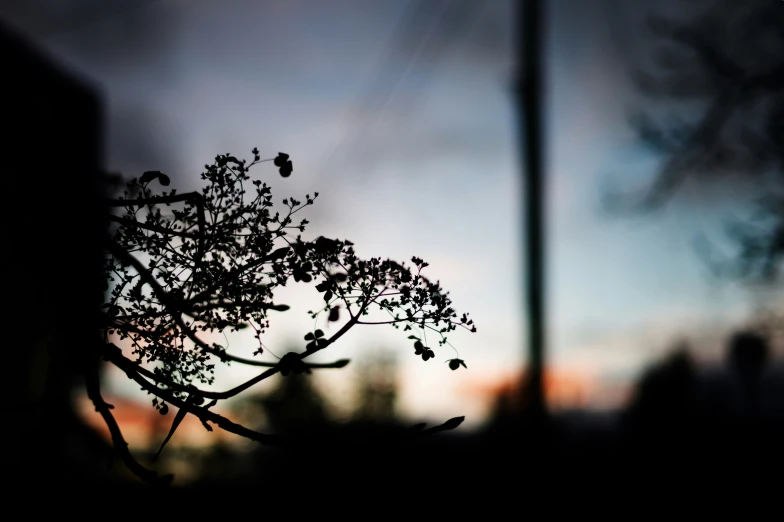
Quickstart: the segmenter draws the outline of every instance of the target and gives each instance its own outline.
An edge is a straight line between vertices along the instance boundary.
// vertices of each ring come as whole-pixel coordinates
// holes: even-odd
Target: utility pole
[[[545,141],[543,124],[544,96],[544,69],[543,62],[545,33],[544,0],[520,0],[517,15],[517,55],[521,60],[516,75],[517,103],[521,129],[520,143],[521,159],[524,170],[525,257],[527,264],[525,299],[527,313],[529,364],[523,389],[525,412],[535,419],[542,419],[546,413],[543,380],[546,341],[545,330],[545,247],[544,242],[546,206],[546,187],[543,168],[544,164]]]

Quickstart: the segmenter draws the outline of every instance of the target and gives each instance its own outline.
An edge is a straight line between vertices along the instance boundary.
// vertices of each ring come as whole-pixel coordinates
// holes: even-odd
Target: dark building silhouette
[[[108,447],[78,420],[71,404],[71,392],[86,367],[96,367],[100,361],[91,359],[90,344],[97,334],[96,320],[102,298],[101,273],[102,256],[100,243],[105,223],[100,201],[102,150],[101,100],[95,90],[62,69],[12,31],[0,23],[0,61],[4,69],[1,149],[4,199],[2,203],[3,252],[2,259],[6,300],[5,309],[4,370],[1,380],[4,460],[18,477],[35,477],[35,484],[72,484],[105,476],[110,455]],[[20,479],[13,485],[22,487],[26,480]]]

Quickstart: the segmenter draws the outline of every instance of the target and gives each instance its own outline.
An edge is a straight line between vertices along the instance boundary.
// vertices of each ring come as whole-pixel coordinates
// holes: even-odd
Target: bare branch
[[[224,430],[267,445],[282,445],[282,440],[276,435],[264,434],[244,427],[206,408],[192,404],[180,399],[168,390],[161,389],[148,381],[138,373],[137,368],[132,368],[126,365],[123,369],[130,378],[142,386],[142,388],[165,400],[176,407],[185,409],[188,413],[192,413],[204,422],[211,422]]]
[[[114,417],[111,412],[112,406],[108,404],[103,400],[100,390],[99,378],[97,370],[90,370],[86,376],[86,390],[88,396],[104,420],[110,432],[114,448],[128,469],[141,479],[149,483],[167,485],[171,483],[174,476],[170,474],[162,476],[140,464],[129,451],[128,444],[125,440],[119,427]]]
[[[179,231],[171,229],[168,229],[154,225],[144,223],[117,216],[109,215],[108,220],[127,226],[141,228],[165,234],[197,239],[201,239],[199,235],[183,231]]]
[[[144,206],[149,204],[170,203],[188,201],[193,202],[197,207],[198,212],[197,216],[199,229],[197,259],[196,257],[197,268],[203,257],[204,253],[204,239],[206,232],[206,222],[204,208],[204,200],[202,195],[197,192],[191,192],[182,194],[129,200],[123,199],[110,199],[106,201],[107,205],[111,207],[136,206]]]
[[[193,387],[192,385],[186,385],[180,384],[169,379],[164,376],[156,374],[124,356],[120,348],[111,343],[106,343],[103,352],[105,358],[127,373],[129,371],[136,372],[146,377],[162,384],[174,390],[183,392],[194,393],[204,398],[219,399],[228,399],[237,393],[208,391]],[[342,368],[348,365],[350,361],[349,359],[341,359],[331,363],[311,363],[304,365],[310,369],[331,369]],[[263,363],[256,361],[247,361],[246,364],[259,366],[276,367],[277,363]]]

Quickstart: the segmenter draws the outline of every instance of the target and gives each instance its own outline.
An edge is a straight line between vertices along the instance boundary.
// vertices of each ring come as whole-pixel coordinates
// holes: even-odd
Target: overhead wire
[[[418,88],[407,97],[403,99],[403,103],[396,105],[396,109],[389,122],[387,133],[393,133],[400,129],[402,122],[412,123],[410,118],[416,108],[426,101],[430,92],[426,87],[431,82],[439,68],[445,62],[445,58],[461,37],[470,32],[476,23],[483,8],[486,4],[486,0],[450,0],[447,4],[434,25],[434,29],[441,28],[440,35],[432,38],[433,34],[437,35],[439,31],[431,31],[415,59],[408,67],[399,83],[404,82],[416,67],[416,63],[423,58],[427,61],[427,67],[420,76]],[[389,151],[383,143],[376,147],[361,147],[360,166],[367,166],[372,163],[379,163]]]
[[[408,75],[417,56],[421,53],[422,43],[416,45],[417,41],[426,39],[433,29],[434,22],[427,23],[433,16],[434,7],[443,7],[443,3],[430,0],[410,0],[385,46],[381,59],[377,61],[370,79],[365,85],[361,92],[359,101],[350,108],[351,115],[359,115],[360,125],[351,132],[345,133],[326,158],[321,160],[320,176],[333,167],[337,158],[348,150],[356,150],[357,144],[373,125],[378,114],[386,108],[402,80]],[[392,64],[401,59],[407,63],[402,69],[396,69],[392,79],[388,78]],[[424,22],[426,26],[425,36],[418,35]]]

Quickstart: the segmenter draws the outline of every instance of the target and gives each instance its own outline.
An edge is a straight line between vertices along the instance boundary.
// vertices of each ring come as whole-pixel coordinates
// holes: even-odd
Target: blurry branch
[[[687,180],[704,178],[703,184],[724,184],[731,189],[752,188],[760,197],[758,211],[748,223],[729,223],[726,233],[739,248],[739,255],[721,261],[704,237],[696,246],[717,275],[767,282],[777,280],[784,251],[784,30],[784,3],[758,1],[740,2],[716,1],[692,18],[679,20],[654,17],[649,22],[657,43],[665,44],[658,54],[658,68],[634,72],[640,91],[654,103],[650,109],[638,111],[632,122],[640,140],[660,161],[653,180],[646,189],[638,192],[605,194],[605,203],[613,211],[649,212],[661,209]]]
[[[732,112],[732,103],[728,97],[717,100],[700,120],[679,139],[670,138],[649,119],[644,116],[638,116],[636,123],[640,135],[650,145],[666,157],[652,185],[637,196],[631,197],[627,194],[608,195],[605,200],[611,210],[642,212],[658,210],[670,199],[687,177],[691,173],[705,160],[706,149],[710,149],[715,143],[721,131],[722,126]]]
[[[737,63],[724,52],[716,35],[708,36],[695,28],[694,24],[681,24],[658,17],[651,20],[651,26],[660,36],[682,44],[684,48],[692,50],[702,66],[704,72],[714,79],[722,79],[726,80],[728,88],[745,93],[758,89],[764,91],[780,91],[784,86],[784,64],[779,64],[763,72],[753,73]]]
[[[768,38],[770,30],[784,25],[784,11],[780,4],[755,2],[728,4],[719,2],[695,18],[685,21],[658,17],[652,18],[649,25],[657,39],[668,47],[661,56],[659,70],[635,71],[636,82],[641,92],[654,101],[666,103],[681,114],[656,118],[652,117],[653,109],[638,112],[632,123],[642,142],[663,159],[653,182],[649,188],[636,195],[612,194],[605,201],[612,210],[649,211],[659,209],[670,199],[687,178],[707,174],[715,177],[721,173],[748,176],[782,169],[784,163],[784,33]],[[689,121],[692,115],[699,115],[696,120]]]
[[[733,221],[727,224],[725,232],[738,247],[739,253],[735,256],[719,256],[706,237],[702,236],[696,242],[697,250],[717,277],[735,279],[743,279],[753,282],[768,284],[778,281],[781,269],[781,262],[784,255],[784,199],[769,197],[767,201],[774,201],[776,205],[767,208],[763,206],[762,215],[755,220],[744,222]]]

